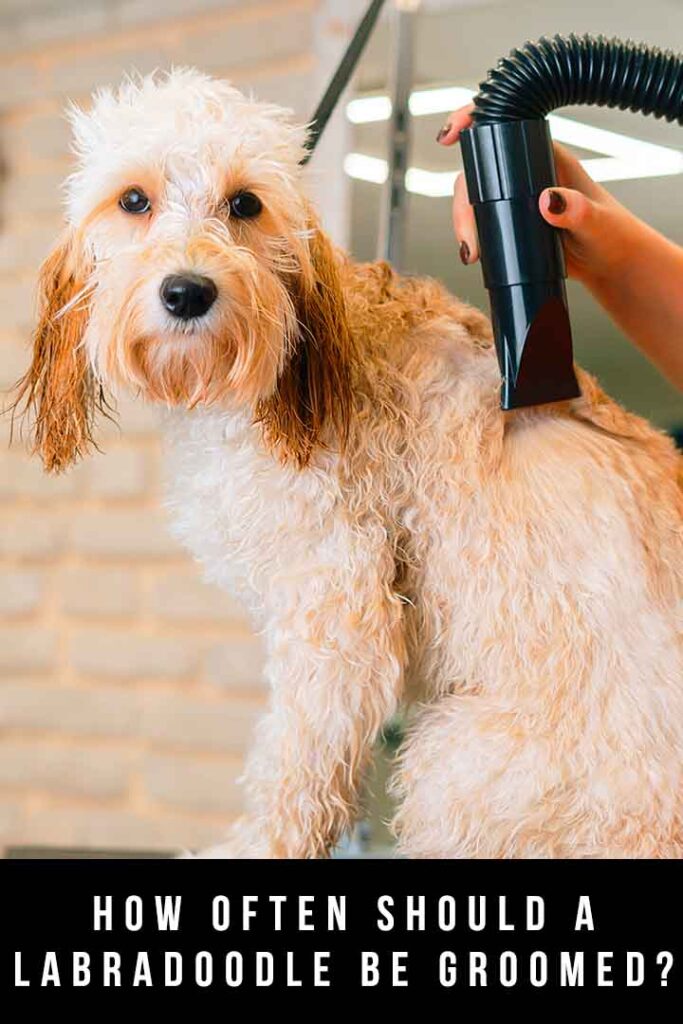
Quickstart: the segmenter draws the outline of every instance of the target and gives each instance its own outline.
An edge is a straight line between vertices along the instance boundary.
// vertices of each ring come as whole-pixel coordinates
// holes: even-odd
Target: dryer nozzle
[[[533,286],[522,284],[491,290],[491,304],[495,339],[502,380],[501,407],[506,410],[577,398],[580,392],[573,365],[573,350],[571,328],[563,282],[556,283],[548,282]]]
[[[566,269],[559,233],[544,221],[537,206],[540,191],[556,183],[552,146],[547,122],[543,119],[475,125],[460,135],[469,198],[475,211],[484,281],[490,297],[493,328],[502,379],[501,405],[504,410],[579,397],[580,391],[573,367],[572,341],[565,286]]]

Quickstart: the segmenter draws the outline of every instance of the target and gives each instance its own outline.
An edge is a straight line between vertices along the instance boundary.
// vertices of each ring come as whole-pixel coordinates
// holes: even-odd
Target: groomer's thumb
[[[586,232],[590,232],[594,224],[594,217],[596,206],[594,202],[581,192],[567,188],[553,187],[542,192],[539,198],[539,206],[541,214],[548,223],[555,227],[561,228],[579,234]]]

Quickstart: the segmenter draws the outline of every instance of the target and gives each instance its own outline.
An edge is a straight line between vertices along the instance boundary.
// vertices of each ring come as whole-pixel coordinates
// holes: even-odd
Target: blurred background
[[[237,781],[253,722],[264,706],[260,646],[236,604],[200,580],[198,572],[167,535],[161,499],[158,424],[155,410],[129,399],[119,406],[119,424],[102,428],[102,453],[58,480],[46,479],[17,442],[10,449],[8,417],[0,418],[0,848],[34,847],[162,851],[214,843],[241,807]],[[361,0],[69,0],[0,0],[0,388],[8,389],[26,368],[36,269],[61,227],[60,183],[69,169],[68,138],[61,112],[68,99],[86,104],[93,88],[117,82],[124,72],[189,63],[309,117],[365,5]],[[441,277],[462,299],[487,307],[478,269],[461,267],[452,233],[448,194],[460,155],[437,148],[434,137],[447,115],[448,89],[472,90],[498,58],[530,37],[568,31],[614,34],[681,50],[683,37],[683,4],[678,0],[574,0],[570,5],[560,0],[424,0],[415,17],[414,105],[406,246],[401,269]],[[391,25],[383,19],[311,168],[311,184],[332,235],[361,259],[375,258],[388,147],[386,103],[391,75]],[[577,356],[623,404],[671,430],[683,424],[683,400],[619,334],[588,295],[569,284]],[[615,164],[608,137],[606,149],[573,148],[600,169],[615,196],[669,237],[683,243],[683,174],[662,172],[656,160]],[[626,113],[586,109],[562,111],[577,122],[679,151],[683,145],[680,129]],[[368,818],[373,843],[383,843],[385,755],[378,760]]]

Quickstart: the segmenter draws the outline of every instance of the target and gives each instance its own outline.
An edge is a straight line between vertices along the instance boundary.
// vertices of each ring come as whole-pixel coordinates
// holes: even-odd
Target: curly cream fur
[[[357,265],[327,244],[305,200],[298,162],[304,137],[277,108],[265,107],[195,73],[179,72],[99,96],[92,114],[75,114],[81,164],[69,187],[71,224],[84,229],[94,262],[89,323],[81,340],[95,381],[138,385],[148,397],[179,406],[168,422],[168,485],[175,532],[203,565],[207,578],[243,597],[265,639],[271,700],[246,771],[248,808],[220,855],[325,856],[356,815],[363,771],[382,725],[404,701],[412,706],[412,723],[396,773],[397,827],[402,851],[413,856],[675,857],[683,853],[683,508],[680,460],[670,440],[610,401],[584,373],[581,399],[506,415],[498,407],[498,373],[487,320],[428,280],[401,279],[386,265]],[[186,264],[215,273],[224,302],[213,319],[184,339],[158,312],[158,280]],[[267,195],[267,216],[261,225],[240,229],[219,212],[230,175]],[[115,209],[91,218],[111,189],[148,182],[160,208],[147,225],[128,224]],[[127,353],[134,343],[141,356],[133,366]]]

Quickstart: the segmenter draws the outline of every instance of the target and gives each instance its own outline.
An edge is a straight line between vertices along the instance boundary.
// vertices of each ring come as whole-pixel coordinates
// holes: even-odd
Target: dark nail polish
[[[449,123],[448,123],[442,127],[438,133],[436,141],[441,142],[444,137],[449,133],[451,127]]]
[[[566,209],[566,201],[564,197],[561,193],[551,190],[548,197],[548,209],[551,214],[556,215],[564,213]]]
[[[461,262],[465,265],[469,265],[470,255],[470,250],[468,245],[466,241],[462,241],[460,244],[460,250],[459,250]]]

